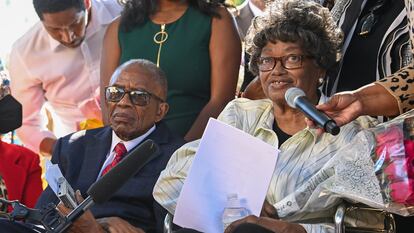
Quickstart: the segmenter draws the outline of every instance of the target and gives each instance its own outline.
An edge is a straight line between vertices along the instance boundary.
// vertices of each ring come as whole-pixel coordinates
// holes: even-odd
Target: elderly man
[[[162,120],[168,110],[168,105],[165,101],[167,90],[167,83],[164,73],[151,62],[144,60],[132,60],[120,66],[114,73],[111,79],[110,86],[105,89],[107,108],[108,106],[110,126],[91,130],[81,131],[59,139],[56,144],[52,159],[53,163],[58,164],[63,174],[73,188],[79,190],[84,196],[88,188],[111,167],[122,158],[120,151],[126,152],[130,151],[146,139],[152,139],[160,147],[159,154],[151,160],[110,199],[106,203],[93,206],[91,212],[101,225],[111,229],[118,229],[121,233],[125,227],[136,230],[140,229],[146,232],[162,232],[162,223],[166,213],[164,209],[156,203],[152,195],[154,185],[160,173],[165,167],[172,153],[184,143],[183,139],[175,137],[169,130]],[[42,194],[37,204],[38,209],[52,202],[58,204],[58,199],[49,186]]]
[[[87,119],[78,108],[82,103],[94,97],[94,91],[99,87],[99,72],[102,42],[108,24],[119,14],[121,7],[115,0],[33,0],[34,7],[40,19],[25,35],[15,42],[10,57],[10,72],[12,93],[23,106],[23,125],[17,132],[18,136],[25,145],[36,152],[40,152],[45,155],[51,155],[56,138],[64,136],[75,131],[79,122]],[[53,132],[46,130],[43,126],[40,111],[47,101],[47,109],[51,112],[53,119]]]

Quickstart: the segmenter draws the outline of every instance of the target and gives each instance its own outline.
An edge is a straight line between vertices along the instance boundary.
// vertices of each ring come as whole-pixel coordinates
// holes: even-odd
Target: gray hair
[[[334,21],[328,9],[323,7],[315,2],[303,0],[285,0],[281,1],[275,1],[269,4],[266,9],[265,15],[257,17],[253,20],[246,37],[246,44],[248,53],[251,54],[250,69],[256,76],[259,72],[257,63],[261,53],[262,49],[269,42],[275,43],[277,40],[287,42],[299,43],[306,54],[314,58],[319,66],[325,69],[331,68],[340,58],[340,49],[342,42],[343,34]]]
[[[117,68],[112,75],[110,80],[109,85],[113,85],[117,80],[123,70],[130,66],[138,66],[142,68],[143,68],[150,73],[152,78],[162,87],[163,94],[167,94],[168,84],[166,76],[164,72],[152,62],[148,60],[142,59],[132,59],[124,63]]]

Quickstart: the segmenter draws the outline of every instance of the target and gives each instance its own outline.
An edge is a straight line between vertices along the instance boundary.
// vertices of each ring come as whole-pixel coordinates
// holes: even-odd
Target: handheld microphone
[[[125,158],[108,172],[94,183],[87,191],[88,197],[67,215],[63,224],[55,228],[52,232],[60,233],[65,231],[71,224],[95,203],[102,204],[111,198],[126,182],[129,179],[145,166],[157,153],[156,153],[159,149],[157,145],[152,140],[148,139],[125,156]]]
[[[318,126],[322,128],[327,132],[333,135],[337,135],[340,131],[340,129],[337,125],[335,121],[330,118],[322,112],[316,109],[314,105],[310,103],[305,94],[301,89],[294,87],[287,89],[285,95],[285,99],[290,107],[299,109],[301,111],[309,118],[315,122]]]

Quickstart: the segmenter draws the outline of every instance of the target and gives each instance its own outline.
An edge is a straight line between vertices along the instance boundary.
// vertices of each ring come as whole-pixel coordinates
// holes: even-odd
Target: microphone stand
[[[51,225],[61,224],[58,218],[55,222],[48,223],[45,221],[48,216],[57,214],[60,216],[57,212],[55,204],[50,204],[45,208],[41,210],[39,209],[35,209],[29,208],[16,200],[11,201],[0,198],[0,202],[7,205],[11,205],[13,207],[13,211],[10,213],[2,213],[1,215],[5,217],[10,221],[28,220],[42,225],[47,231],[51,231],[54,227]]]

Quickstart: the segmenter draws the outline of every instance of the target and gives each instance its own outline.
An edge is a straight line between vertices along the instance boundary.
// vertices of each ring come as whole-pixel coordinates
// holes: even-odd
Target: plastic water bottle
[[[247,209],[242,206],[237,194],[229,194],[227,197],[227,203],[225,208],[224,209],[222,217],[223,229],[223,231],[233,222],[249,215],[249,213]]]

